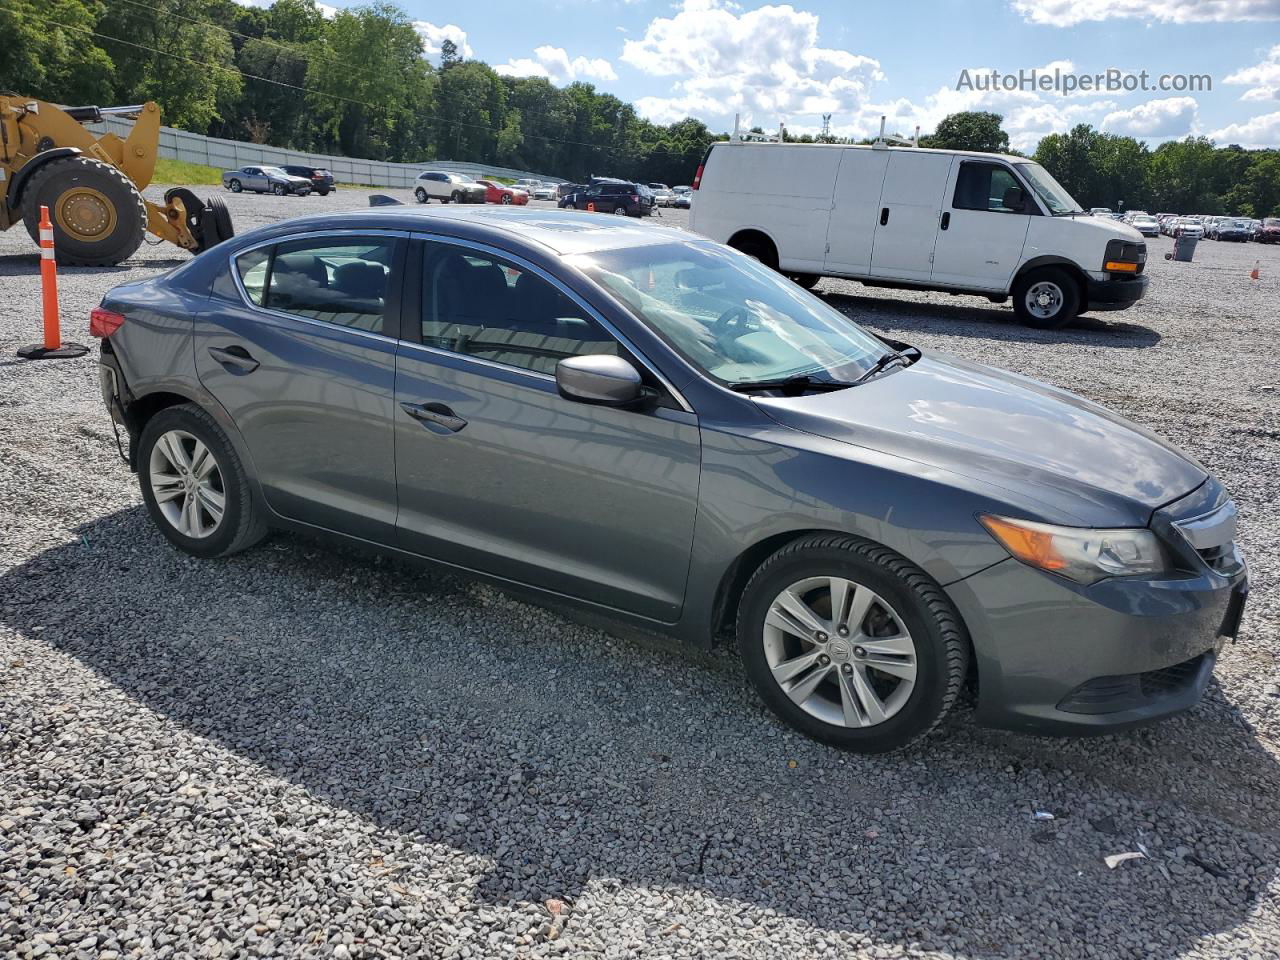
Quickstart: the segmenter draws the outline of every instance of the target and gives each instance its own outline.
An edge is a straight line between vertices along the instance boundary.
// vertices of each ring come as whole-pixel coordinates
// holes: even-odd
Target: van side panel
[[[843,151],[836,181],[827,239],[826,272],[850,276],[865,276],[869,273],[883,182],[890,151],[861,148],[851,148]]]
[[[842,151],[828,148],[786,144],[729,143],[716,145],[709,153],[691,213],[690,229],[720,243],[726,242],[741,229],[759,229],[773,239],[778,251],[780,269],[820,273],[823,268],[832,189]]]
[[[890,149],[890,158],[885,176],[876,226],[870,274],[874,276],[906,281],[928,282],[931,277],[933,254],[941,213],[942,202],[954,155]]]

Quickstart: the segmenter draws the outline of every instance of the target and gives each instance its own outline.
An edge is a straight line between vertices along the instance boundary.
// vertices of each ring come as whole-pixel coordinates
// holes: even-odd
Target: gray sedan
[[[222,176],[223,186],[235,193],[248,190],[259,193],[272,193],[280,196],[289,194],[301,196],[307,196],[312,191],[312,181],[306,178],[290,174],[279,167],[269,166],[248,165],[235,170],[225,171]]]
[[[1204,691],[1225,638],[1235,636],[1247,590],[1246,566],[1234,543],[1235,505],[1215,478],[1164,441],[1094,404],[1038,382],[876,336],[751,258],[681,232],[622,220],[503,208],[388,209],[283,222],[225,242],[167,275],[113,289],[94,313],[107,408],[129,435],[129,459],[156,527],[181,551],[212,559],[250,548],[275,527],[324,534],[407,558],[427,560],[701,646],[735,641],[759,695],[788,724],[840,747],[869,752],[896,749],[933,730],[975,678],[979,723],[1035,732],[1083,733],[1123,728],[1191,707]]]

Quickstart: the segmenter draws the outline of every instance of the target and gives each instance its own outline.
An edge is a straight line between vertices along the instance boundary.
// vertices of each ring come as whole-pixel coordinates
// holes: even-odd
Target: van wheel
[[[789,279],[806,290],[812,290],[822,278],[819,275],[799,273],[800,274],[788,274]]]
[[[754,237],[748,237],[732,240],[729,245],[776,271],[777,268],[777,254],[771,243]]]
[[[806,537],[785,546],[763,563],[745,587],[737,618],[738,645],[747,674],[766,704],[785,722],[811,737],[857,752],[880,753],[900,749],[928,733],[943,719],[958,698],[968,667],[969,643],[962,621],[942,589],[923,571],[895,552],[870,541],[844,535],[825,534]]]
[[[1039,329],[1061,329],[1079,314],[1081,306],[1080,290],[1074,279],[1063,270],[1055,268],[1046,268],[1028,272],[1015,282],[1013,292],[1015,314],[1022,323]]]

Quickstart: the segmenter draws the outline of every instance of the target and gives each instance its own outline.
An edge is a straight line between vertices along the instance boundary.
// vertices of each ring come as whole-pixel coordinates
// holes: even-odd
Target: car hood
[[[770,417],[791,428],[936,467],[1009,492],[1009,502],[1035,510],[1045,521],[1088,526],[1146,526],[1153,510],[1193,490],[1205,481],[1207,473],[1200,465],[1154,434],[1083,398],[1018,375],[941,355],[930,355],[905,368],[896,368],[858,387],[791,398],[757,398],[758,404]]]

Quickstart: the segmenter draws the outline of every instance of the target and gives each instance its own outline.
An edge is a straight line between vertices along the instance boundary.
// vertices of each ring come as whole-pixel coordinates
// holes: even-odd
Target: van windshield
[[[602,251],[568,258],[690,362],[723,384],[748,385],[798,376],[850,384],[889,351],[884,344],[839,313],[771,269],[732,250],[704,242],[682,241]]]
[[[1061,185],[1039,164],[1032,162],[1020,162],[1015,165],[1030,185],[1037,196],[1054,216],[1083,213],[1083,209],[1079,205]]]

